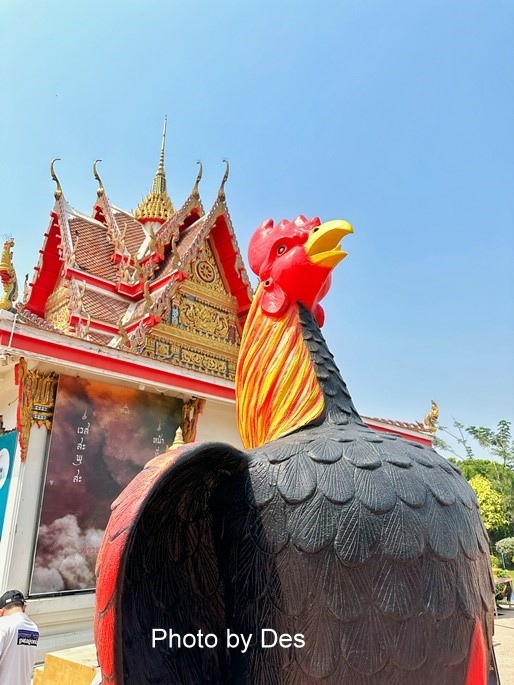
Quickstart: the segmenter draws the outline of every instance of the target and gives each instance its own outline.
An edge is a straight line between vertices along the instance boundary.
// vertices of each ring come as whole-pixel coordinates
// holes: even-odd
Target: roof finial
[[[104,195],[104,189],[102,181],[98,173],[97,168],[97,163],[103,161],[100,159],[98,159],[94,161],[93,167],[93,171],[95,179],[97,180],[99,184],[99,188],[97,190],[97,196],[100,197]]]
[[[61,158],[54,158],[51,162],[50,168],[51,176],[52,180],[56,183],[56,189],[54,192],[54,196],[57,201],[62,195],[62,188],[58,178],[55,173],[54,166],[55,161],[61,161]]]
[[[229,175],[229,163],[227,159],[223,159],[222,161],[226,164],[226,170],[222,180],[220,188],[218,192],[218,196],[220,199],[225,197],[224,188],[225,184],[228,179]]]
[[[198,173],[193,189],[192,194],[194,195],[198,195],[198,193],[199,183],[202,177],[203,171],[203,166],[201,161],[197,159],[197,164],[199,165],[199,169]]]
[[[165,144],[167,125],[167,118],[165,115],[159,163],[157,171],[155,175],[151,191],[148,194],[139,204],[134,213],[135,218],[141,221],[168,219],[174,212],[174,208],[166,190],[166,180],[164,166]]]
[[[161,149],[159,163],[155,178],[153,184],[153,192],[156,193],[161,194],[166,192],[166,181],[164,167],[165,144],[167,125],[167,115],[164,118],[164,124],[162,138]]]
[[[161,148],[160,159],[159,168],[164,171],[164,162],[165,142],[167,126],[167,115],[165,115],[164,120],[162,139]]]

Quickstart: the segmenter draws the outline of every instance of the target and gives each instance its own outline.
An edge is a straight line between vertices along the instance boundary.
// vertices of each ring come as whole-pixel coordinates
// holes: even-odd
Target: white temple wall
[[[204,409],[199,418],[196,441],[204,441],[215,442],[219,441],[228,443],[238,448],[243,448],[237,427],[235,403],[217,401],[209,399],[206,403]]]

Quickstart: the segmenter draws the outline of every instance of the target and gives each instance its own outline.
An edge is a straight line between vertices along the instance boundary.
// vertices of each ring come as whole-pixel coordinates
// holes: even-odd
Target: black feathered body
[[[227,683],[313,685],[464,685],[475,623],[479,621],[490,648],[493,592],[487,535],[480,519],[476,497],[458,469],[429,447],[365,427],[358,415],[311,313],[301,309],[302,330],[326,399],[326,412],[321,422],[245,453],[223,445],[196,446],[185,451],[171,467],[166,467],[144,498],[122,554],[124,574],[117,591],[118,671],[124,678],[113,682],[141,685],[148,683]],[[176,633],[215,633],[219,639],[217,648],[169,648],[169,644],[148,645],[152,628],[172,629]],[[226,646],[226,630],[252,637],[247,651]],[[261,645],[263,628],[292,637],[269,649]],[[133,497],[130,492],[119,500],[118,508]],[[293,643],[300,634],[305,646]]]

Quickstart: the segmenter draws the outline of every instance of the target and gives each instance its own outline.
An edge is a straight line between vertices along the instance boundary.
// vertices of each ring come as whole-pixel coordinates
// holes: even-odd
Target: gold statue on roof
[[[435,433],[437,429],[437,425],[439,417],[439,408],[437,403],[433,399],[431,402],[431,409],[423,419],[423,424],[426,430],[430,432]]]
[[[7,238],[4,243],[0,260],[0,277],[4,292],[3,296],[0,300],[0,309],[14,311],[14,303],[18,296],[18,289],[17,278],[12,259],[12,252],[14,245],[14,238]]]

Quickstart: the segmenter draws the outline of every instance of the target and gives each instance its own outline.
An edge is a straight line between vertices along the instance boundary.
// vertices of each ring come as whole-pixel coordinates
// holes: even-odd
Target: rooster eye
[[[277,254],[281,255],[282,254],[286,251],[287,248],[286,245],[282,244],[277,249]]]

